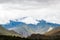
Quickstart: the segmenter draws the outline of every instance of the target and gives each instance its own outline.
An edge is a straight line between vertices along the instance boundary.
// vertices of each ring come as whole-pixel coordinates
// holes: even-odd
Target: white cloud
[[[49,21],[49,22],[59,23],[60,24],[60,3],[59,3],[60,1],[55,1],[53,2],[53,1],[50,1],[49,5],[48,2],[46,3],[46,2],[40,2],[40,3],[36,1],[26,1],[21,3],[2,3],[2,4],[0,4],[0,24],[4,23],[9,22],[9,20],[14,20],[14,19],[22,18],[23,17],[27,16],[27,17],[32,17],[33,18],[28,20],[28,21],[26,21],[27,19],[25,19],[26,22],[30,23],[31,20],[34,18],[34,19],[39,19],[40,21],[42,19],[46,20],[46,21]],[[36,21],[32,21],[37,23]],[[32,4],[31,4],[32,3]],[[29,22],[28,21],[29,21]]]
[[[35,19],[31,17],[28,17],[23,20],[18,20],[27,24],[37,24],[39,22],[35,20]]]

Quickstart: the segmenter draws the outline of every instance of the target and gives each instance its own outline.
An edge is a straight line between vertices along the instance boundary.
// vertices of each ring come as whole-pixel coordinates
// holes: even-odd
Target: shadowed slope
[[[13,31],[11,31],[7,30],[0,25],[0,35],[4,35],[11,36],[16,36],[23,37],[21,35]]]

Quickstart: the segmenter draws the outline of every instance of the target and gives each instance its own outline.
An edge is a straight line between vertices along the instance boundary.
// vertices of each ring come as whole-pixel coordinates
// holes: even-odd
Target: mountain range
[[[0,25],[0,39],[3,40],[60,40],[60,27],[57,27],[48,32],[47,32],[44,34],[36,34],[34,33],[29,36],[26,38],[21,35],[22,34],[16,33],[16,32],[12,30],[8,30],[4,28]]]
[[[25,37],[26,37],[32,34],[45,34],[47,32],[52,31],[50,30],[57,28],[55,27],[60,27],[60,24],[59,24],[48,22],[44,20],[35,20],[39,22],[36,24],[27,24],[23,22],[15,21],[10,20],[10,23],[5,24],[1,25],[9,30],[13,30],[18,33],[24,36]]]

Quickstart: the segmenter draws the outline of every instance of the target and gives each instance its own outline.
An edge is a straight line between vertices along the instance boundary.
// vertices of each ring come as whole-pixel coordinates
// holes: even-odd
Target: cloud
[[[46,1],[42,0],[7,0],[9,1],[5,0],[0,0],[0,24],[4,24],[8,22],[10,21],[8,20],[13,20],[18,19],[24,17],[32,17],[32,18],[40,20],[43,19],[49,22],[59,23],[60,25],[60,1],[58,0],[53,1],[55,0],[44,0]],[[17,1],[17,2],[16,3],[16,1]],[[1,4],[1,2],[2,2],[2,3]],[[11,2],[12,2],[12,3],[11,4]],[[30,20],[30,19],[29,18],[29,20]],[[32,20],[32,19],[31,18],[31,20]]]

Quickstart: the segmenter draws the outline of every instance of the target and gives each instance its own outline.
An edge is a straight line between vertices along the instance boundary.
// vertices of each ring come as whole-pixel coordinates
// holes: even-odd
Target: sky
[[[29,23],[30,23],[30,22],[34,24],[34,23],[38,23],[34,20],[36,19],[39,20],[43,19],[49,22],[57,23],[60,24],[60,0],[0,0],[0,24],[4,24],[9,23],[9,20],[13,20],[18,19],[25,17],[28,17],[22,21],[25,21],[23,22]]]

